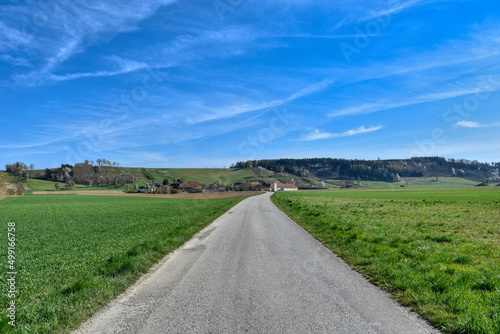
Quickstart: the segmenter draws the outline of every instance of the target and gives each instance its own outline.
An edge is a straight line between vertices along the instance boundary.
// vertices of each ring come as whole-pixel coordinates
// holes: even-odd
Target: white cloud
[[[367,128],[364,126],[354,129],[348,130],[344,132],[340,133],[335,133],[321,132],[320,130],[316,129],[306,135],[303,135],[300,140],[303,141],[311,141],[325,139],[344,137],[354,136],[355,135],[372,132],[377,131],[383,128],[383,126],[374,126]]]
[[[468,128],[478,128],[491,127],[500,126],[500,122],[488,124],[481,124],[477,122],[471,121],[461,121],[456,124],[457,126]]]
[[[458,126],[470,128],[474,128],[481,127],[479,124],[479,123],[471,121],[461,121],[457,123]]]

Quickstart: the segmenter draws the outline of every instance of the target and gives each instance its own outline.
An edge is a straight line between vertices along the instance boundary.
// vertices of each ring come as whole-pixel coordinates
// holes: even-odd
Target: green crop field
[[[30,179],[27,181],[27,185],[31,188],[32,191],[55,191],[55,187],[54,186],[56,182],[43,180],[34,179]],[[61,183],[61,186],[64,187],[64,183]]]
[[[0,286],[2,293],[0,297],[1,313],[0,332],[23,333],[42,333],[69,332],[119,294],[166,254],[177,248],[241,199],[190,200],[131,197],[85,196],[70,195],[34,195],[0,200],[0,235],[5,244],[0,249]],[[7,324],[6,311],[9,300],[6,294],[8,265],[7,250],[8,222],[15,222],[15,231],[16,307],[16,324],[14,328]]]
[[[240,182],[257,179],[257,175],[249,168],[244,169],[228,168],[201,168],[197,169],[191,168],[127,168],[123,167],[117,168],[110,168],[102,167],[102,174],[111,178],[117,175],[129,175],[135,177],[139,185],[145,185],[146,183],[152,181],[146,176],[149,175],[154,177],[155,182],[161,182],[165,179],[169,179],[170,182],[179,179],[184,180],[187,182],[197,182],[203,184],[209,184],[214,183],[217,179],[222,184],[232,184],[236,182]],[[144,174],[145,171],[147,175]]]
[[[376,284],[391,292],[396,299],[424,316],[445,333],[500,333],[500,189],[494,187],[483,189],[477,188],[458,190],[419,190],[415,189],[387,190],[361,190],[277,193],[272,197],[274,202],[316,238]]]

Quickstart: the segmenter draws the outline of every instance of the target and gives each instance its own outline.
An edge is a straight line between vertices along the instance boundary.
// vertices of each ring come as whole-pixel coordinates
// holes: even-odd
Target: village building
[[[178,189],[182,191],[188,191],[190,190],[195,191],[202,187],[202,185],[198,183],[180,183]]]

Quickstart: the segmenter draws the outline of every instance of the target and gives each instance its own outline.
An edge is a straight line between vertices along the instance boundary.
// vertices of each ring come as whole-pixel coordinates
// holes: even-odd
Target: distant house
[[[273,192],[280,191],[297,191],[298,189],[298,187],[296,185],[292,184],[286,184],[272,183],[271,185],[271,189]]]
[[[263,185],[263,182],[249,182],[249,184],[252,189],[259,188],[260,186],[260,189]]]
[[[227,185],[211,184],[204,184],[203,187],[204,190],[211,192],[223,192],[228,191],[229,187],[225,186]]]
[[[178,189],[182,191],[196,190],[200,187],[202,187],[202,185],[198,183],[180,183]]]

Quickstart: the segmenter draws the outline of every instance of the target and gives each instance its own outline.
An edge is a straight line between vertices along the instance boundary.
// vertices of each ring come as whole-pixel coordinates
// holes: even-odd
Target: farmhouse
[[[271,185],[271,189],[273,192],[280,191],[297,191],[298,189],[298,187],[296,185],[292,184],[286,184],[272,183]]]

